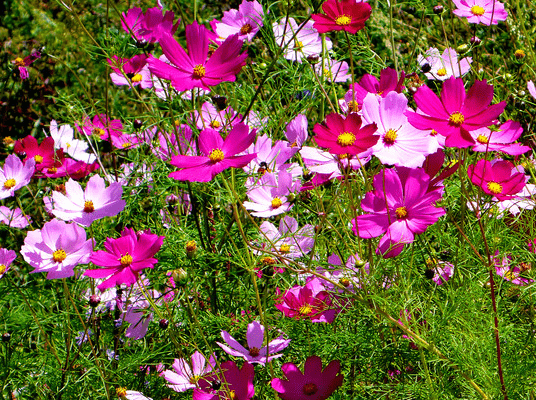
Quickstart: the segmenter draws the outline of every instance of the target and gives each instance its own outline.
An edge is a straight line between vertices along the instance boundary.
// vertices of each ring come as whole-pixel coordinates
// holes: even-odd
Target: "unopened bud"
[[[141,120],[137,119],[133,121],[133,126],[136,131],[140,129],[142,127],[143,123]]]
[[[525,57],[526,55],[524,51],[525,50],[519,49],[517,50],[516,50],[514,54],[517,59],[521,59]]]
[[[433,12],[436,14],[441,14],[444,10],[444,6],[442,5],[437,5],[433,7]]]
[[[175,283],[175,284],[179,285],[183,284],[186,280],[188,276],[187,272],[182,268],[179,268],[172,271],[172,277]]]
[[[11,334],[7,332],[3,334],[2,335],[2,342],[9,342],[11,338]]]
[[[468,48],[469,46],[466,44],[462,44],[457,47],[457,51],[460,52],[465,52]]]
[[[476,36],[474,36],[470,39],[470,43],[474,45],[479,45],[482,41],[481,39]]]
[[[192,240],[191,240],[187,242],[185,247],[186,249],[186,253],[188,258],[194,258],[197,250],[196,242]]]
[[[167,319],[160,319],[159,324],[160,328],[164,330],[168,328],[169,322]]]
[[[355,265],[358,267],[363,267],[366,263],[366,261],[359,259],[360,260],[356,260]]]
[[[92,295],[91,295],[88,302],[90,306],[94,308],[98,306],[100,304],[101,300],[100,296],[96,294]]]

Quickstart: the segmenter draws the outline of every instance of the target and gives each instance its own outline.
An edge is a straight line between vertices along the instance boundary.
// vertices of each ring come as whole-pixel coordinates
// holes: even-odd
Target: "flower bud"
[[[168,328],[169,322],[167,319],[160,319],[159,324],[160,328],[164,330]]]
[[[11,338],[11,334],[7,332],[2,334],[2,342],[9,342]]]
[[[444,6],[439,4],[433,7],[433,12],[436,14],[441,14],[444,10]]]
[[[186,254],[189,259],[191,259],[195,257],[197,249],[196,242],[193,240],[191,240],[187,242],[185,247],[186,251]]]
[[[172,277],[176,285],[181,285],[185,283],[188,277],[188,275],[186,271],[182,268],[179,268],[172,271]]]
[[[482,41],[481,39],[476,36],[474,36],[470,39],[470,43],[474,45],[479,45]]]
[[[432,67],[431,66],[429,63],[425,63],[427,64],[422,65],[421,70],[423,73],[427,73],[430,72]]]
[[[526,55],[524,50],[522,49],[517,49],[514,54],[517,60],[524,58]]]
[[[100,304],[101,300],[100,296],[96,294],[92,295],[91,295],[88,302],[91,307],[94,308],[98,306]]]
[[[466,44],[461,44],[463,45],[458,46],[456,50],[461,53],[461,52],[465,52],[468,48],[469,46]]]

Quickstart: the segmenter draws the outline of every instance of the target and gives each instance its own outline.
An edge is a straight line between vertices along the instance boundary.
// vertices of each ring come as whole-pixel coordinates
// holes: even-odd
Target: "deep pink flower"
[[[35,162],[35,168],[37,171],[41,171],[46,168],[52,167],[56,161],[60,161],[64,158],[62,148],[55,152],[54,147],[54,140],[51,136],[46,138],[39,144],[36,138],[30,135],[29,135],[24,138],[16,142],[14,148],[14,152],[22,156],[25,156],[24,161],[25,165],[32,158]]]
[[[3,167],[0,171],[0,199],[4,199],[15,195],[15,191],[25,186],[30,182],[35,170],[35,160],[31,158],[25,164],[15,155],[12,154],[7,157]]]
[[[486,127],[471,131],[470,133],[476,143],[472,148],[473,151],[484,152],[499,151],[511,155],[520,155],[530,150],[530,147],[522,145],[518,143],[514,143],[521,135],[523,131],[520,123],[510,120],[503,124],[496,130],[491,130]]]
[[[379,136],[374,134],[377,129],[376,123],[370,124],[362,127],[362,119],[358,114],[352,113],[345,118],[338,114],[333,113],[326,116],[324,124],[316,124],[313,130],[316,135],[315,140],[318,145],[327,149],[331,154],[343,154],[358,155],[362,157],[369,155],[372,151],[372,147],[377,143]]]
[[[250,42],[263,25],[263,19],[264,13],[262,5],[255,0],[251,1],[243,0],[237,9],[231,9],[224,12],[221,22],[215,20],[211,21],[211,26],[216,34],[223,40],[233,35],[238,34],[240,39],[246,39]]]
[[[11,263],[14,261],[17,256],[15,252],[15,251],[2,248],[0,248],[0,280],[4,275],[10,268]]]
[[[322,361],[320,357],[316,356],[311,356],[307,358],[302,373],[294,363],[286,363],[281,367],[286,379],[274,378],[271,382],[272,388],[277,392],[282,400],[326,400],[337,388],[341,386],[344,378],[340,371],[340,361],[336,360],[330,362],[326,368],[322,370]]]
[[[193,400],[226,400],[230,398],[234,400],[251,400],[255,394],[253,382],[254,374],[254,367],[250,364],[245,362],[240,370],[233,361],[227,361],[220,364],[221,369],[208,376],[204,379],[198,382],[199,388],[194,389],[193,396]]]
[[[19,70],[19,74],[21,79],[25,79],[29,78],[29,73],[27,68],[25,68],[41,57],[41,53],[38,51],[33,51],[31,55],[28,56],[23,59],[21,57],[17,57],[16,59],[12,61]]]
[[[137,55],[130,59],[126,58],[120,58],[114,55],[111,59],[107,59],[108,64],[110,65],[114,72],[109,75],[114,85],[139,86],[144,89],[153,87],[152,77],[146,62],[147,56],[143,54],[140,55]]]
[[[86,270],[84,275],[94,278],[101,278],[110,277],[97,287],[102,291],[106,289],[117,285],[124,284],[130,286],[136,282],[139,272],[145,268],[152,268],[159,261],[152,257],[159,251],[165,236],[159,236],[146,231],[138,233],[129,228],[125,228],[118,239],[107,238],[104,246],[106,251],[101,250],[94,252],[91,256],[90,261],[95,265],[105,267],[100,269]]]
[[[469,132],[481,128],[493,125],[494,121],[503,111],[506,105],[504,101],[494,105],[489,105],[493,99],[493,86],[487,84],[486,80],[476,81],[466,94],[462,78],[451,77],[443,83],[440,99],[431,89],[424,85],[420,87],[414,95],[414,99],[418,107],[417,112],[408,111],[407,116],[410,123],[417,128],[423,130],[432,129],[446,137],[446,146],[463,148],[473,145],[475,141]]]
[[[204,129],[199,135],[198,141],[200,152],[204,155],[200,156],[195,156],[177,155],[172,157],[171,164],[183,170],[170,173],[168,177],[183,181],[207,182],[211,180],[218,174],[230,167],[237,168],[243,167],[256,157],[256,153],[244,155],[237,155],[245,150],[255,140],[256,130],[249,132],[249,126],[240,123],[235,125],[224,140],[217,131],[210,128]]]
[[[163,34],[169,35],[173,35],[176,31],[180,22],[180,19],[173,25],[174,15],[173,11],[166,11],[164,15],[162,15],[162,10],[156,7],[153,8],[149,8],[144,14],[141,8],[133,8],[122,14],[122,27],[127,33],[132,34],[135,39],[141,42],[146,42],[153,43],[159,40]]]
[[[376,250],[377,254],[382,254],[385,258],[394,257],[400,254],[405,244],[413,242],[415,234],[421,234],[425,232],[428,226],[432,225],[445,213],[444,209],[434,206],[435,202],[441,198],[441,189],[429,190],[430,177],[421,169],[398,168],[397,170],[391,169],[384,170],[374,177],[374,191],[367,193],[362,203],[362,208],[367,214],[357,216],[352,222],[354,233],[362,238],[373,238],[385,234],[380,241]]]
[[[243,41],[239,39],[237,34],[227,38],[208,59],[210,36],[209,31],[203,26],[194,21],[194,23],[186,27],[187,54],[179,43],[170,36],[163,36],[160,40],[160,44],[164,53],[172,64],[168,64],[151,56],[148,61],[150,71],[155,75],[164,79],[170,80],[174,88],[179,91],[189,90],[196,87],[207,89],[211,86],[215,86],[225,81],[233,82],[245,63],[247,56],[246,52],[241,53]]]
[[[453,1],[457,8],[452,12],[459,17],[467,17],[467,22],[472,23],[481,24],[485,25],[498,24],[499,21],[506,21],[508,14],[504,7],[504,4],[496,0],[453,0]]]
[[[314,14],[310,17],[315,21],[314,27],[320,33],[326,33],[332,31],[346,31],[353,34],[364,28],[366,20],[370,17],[372,9],[368,3],[355,0],[328,0],[323,3],[322,8],[325,14]]]
[[[468,166],[468,175],[472,183],[481,188],[486,193],[495,197],[500,200],[507,200],[522,190],[526,183],[525,174],[516,170],[514,165],[510,162],[505,160],[499,160],[493,163],[486,160],[480,160],[475,164]]]
[[[86,234],[83,228],[74,223],[70,224],[54,219],[45,224],[41,230],[29,231],[21,249],[21,253],[26,262],[36,269],[30,273],[47,272],[47,279],[54,279],[70,277],[74,275],[74,266],[88,263],[93,246],[93,239],[86,240]]]
[[[211,355],[209,359],[207,359],[200,353],[196,350],[191,357],[190,362],[184,359],[175,359],[172,366],[173,370],[166,370],[159,374],[168,382],[167,386],[176,392],[183,392],[187,390],[196,388],[198,382],[211,372],[216,366],[216,358],[214,354]]]
[[[123,127],[121,121],[116,119],[112,120],[105,114],[99,114],[94,116],[92,120],[88,117],[85,118],[81,126],[76,123],[76,127],[79,131],[79,132],[87,137],[93,137],[102,140],[107,140],[111,142],[114,138],[122,135]]]

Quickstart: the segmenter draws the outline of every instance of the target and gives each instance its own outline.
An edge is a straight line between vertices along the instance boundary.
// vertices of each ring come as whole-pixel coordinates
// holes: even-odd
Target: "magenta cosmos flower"
[[[114,286],[122,284],[129,286],[136,282],[139,273],[142,269],[154,267],[158,260],[152,257],[160,250],[165,236],[159,236],[146,231],[138,233],[129,228],[125,228],[118,239],[107,238],[104,244],[106,251],[101,250],[94,252],[91,256],[90,261],[95,265],[105,267],[100,269],[86,270],[84,275],[94,278],[103,278],[110,277],[98,286],[101,291]]]
[[[37,138],[29,135],[24,138],[17,141],[14,147],[14,152],[22,156],[25,155],[24,161],[25,165],[28,161],[33,159],[35,162],[35,169],[38,171],[42,171],[43,169],[53,167],[57,161],[61,161],[64,157],[63,154],[63,150],[59,149],[56,153],[54,147],[54,139],[50,137],[45,138],[39,145]]]
[[[127,13],[122,13],[122,27],[127,33],[132,34],[135,39],[141,42],[148,42],[153,43],[159,40],[163,34],[172,35],[176,32],[180,22],[180,19],[173,25],[174,15],[173,11],[166,11],[164,15],[162,14],[162,10],[157,7],[146,9],[148,10],[144,14],[141,8],[136,7],[128,10]]]
[[[322,370],[322,361],[320,357],[316,356],[309,356],[305,362],[303,374],[295,364],[291,363],[286,363],[281,367],[286,379],[274,378],[271,382],[272,388],[277,392],[282,400],[326,400],[337,388],[341,386],[344,378],[340,371],[340,361],[336,360],[330,362],[326,368]]]
[[[503,111],[506,105],[504,101],[494,105],[489,105],[493,99],[493,86],[487,84],[486,80],[476,81],[466,94],[462,78],[451,78],[443,83],[440,99],[431,89],[424,85],[420,87],[414,95],[414,99],[418,107],[417,112],[408,111],[407,116],[410,123],[417,128],[423,130],[433,129],[446,138],[445,146],[462,148],[473,145],[475,141],[469,132],[484,127],[493,125],[494,121]]]
[[[227,353],[234,356],[243,358],[250,363],[257,363],[264,365],[273,359],[281,357],[284,354],[275,354],[286,348],[290,344],[290,339],[286,340],[281,336],[269,342],[267,346],[263,346],[265,334],[264,336],[265,328],[259,321],[254,321],[248,324],[246,337],[248,345],[248,349],[245,348],[226,331],[222,331],[221,334],[227,345],[217,342],[218,345]]]
[[[355,0],[328,0],[322,4],[322,9],[325,14],[314,14],[310,17],[315,21],[314,27],[320,33],[326,33],[332,31],[346,31],[353,34],[364,28],[366,20],[371,16],[371,7],[368,3]]]
[[[30,182],[35,170],[35,160],[31,159],[24,164],[16,155],[11,154],[7,158],[2,169],[0,169],[0,199],[4,199],[15,195],[15,191],[25,186]]]
[[[398,168],[398,170],[390,169],[384,170],[374,177],[374,191],[367,193],[362,203],[362,209],[369,214],[360,215],[352,221],[353,232],[361,238],[369,239],[385,234],[380,241],[376,250],[377,254],[382,254],[385,258],[394,257],[400,254],[405,244],[413,242],[415,235],[424,233],[428,226],[432,225],[445,213],[444,209],[434,206],[435,202],[441,198],[441,189],[429,190],[430,177],[421,169]]]
[[[146,62],[148,56],[141,54],[143,55],[137,55],[130,59],[126,58],[120,58],[114,55],[111,59],[106,60],[114,72],[109,75],[114,84],[120,86],[125,85],[130,87],[130,85],[135,86],[139,86],[144,89],[151,88],[153,85],[152,77]]]
[[[183,392],[187,390],[196,388],[198,381],[202,380],[207,375],[216,367],[215,356],[213,353],[208,360],[200,353],[197,351],[192,354],[190,362],[184,359],[175,359],[172,366],[173,370],[165,370],[160,374],[168,383],[169,388],[177,392]]]
[[[362,127],[362,120],[360,116],[354,113],[350,114],[345,118],[338,114],[332,113],[327,116],[323,124],[316,124],[313,130],[316,135],[315,140],[318,145],[327,149],[331,154],[340,154],[359,155],[361,157],[367,156],[372,151],[372,147],[378,142],[379,136],[374,134],[377,129],[376,123],[370,124]]]
[[[93,239],[86,240],[86,234],[84,229],[76,224],[68,224],[62,221],[54,219],[45,224],[41,230],[29,231],[21,249],[21,253],[26,262],[36,269],[30,273],[44,272],[48,272],[47,279],[54,279],[70,277],[74,275],[74,266],[88,263],[93,247]]]
[[[243,41],[239,39],[237,34],[228,38],[216,49],[212,55],[208,58],[209,53],[210,33],[205,27],[195,22],[186,27],[187,54],[178,42],[169,35],[162,37],[159,42],[164,53],[171,63],[170,65],[151,56],[148,61],[150,71],[155,75],[164,79],[170,80],[174,88],[179,91],[189,90],[196,87],[207,89],[211,86],[215,86],[225,81],[234,82],[238,73],[245,64],[246,52],[241,53]]]
[[[80,184],[72,179],[69,179],[65,185],[65,195],[58,191],[54,191],[52,195],[53,201],[53,207],[52,212],[56,217],[65,221],[74,221],[84,226],[90,226],[93,221],[106,217],[118,215],[124,208],[127,202],[121,199],[123,189],[120,183],[112,183],[107,187],[103,178],[98,175],[94,175],[89,180],[84,191]]]
[[[468,174],[471,182],[482,189],[486,193],[495,197],[500,200],[507,200],[521,191],[526,183],[524,173],[518,171],[511,162],[504,160],[499,160],[493,163],[486,160],[479,160],[477,163],[468,167]]]
[[[235,125],[224,140],[217,131],[210,128],[205,129],[200,132],[198,140],[200,152],[204,155],[200,156],[191,156],[177,155],[172,157],[171,164],[183,170],[170,173],[168,177],[183,181],[207,182],[211,180],[218,174],[230,167],[237,168],[243,167],[256,157],[256,153],[244,155],[237,155],[245,150],[251,145],[255,138],[256,130],[249,131],[249,127],[242,123]]]
[[[30,55],[24,58],[18,57],[14,60],[12,61],[15,66],[18,67],[19,71],[20,78],[24,80],[25,79],[29,78],[29,73],[27,67],[37,60],[37,59],[41,58],[41,53],[38,51],[33,51]]]
[[[233,35],[238,34],[240,39],[246,39],[250,42],[263,25],[263,19],[264,13],[262,5],[258,2],[256,0],[250,1],[243,0],[237,9],[239,10],[233,9],[224,12],[221,22],[215,20],[211,21],[211,26],[216,34],[223,40]]]
[[[471,23],[487,25],[496,24],[500,21],[506,21],[508,14],[504,7],[504,4],[495,0],[453,0],[453,1],[457,8],[452,12],[459,17],[466,17],[468,22]]]
[[[15,251],[2,248],[0,248],[0,278],[4,277],[3,276],[10,268],[11,263],[14,261],[17,256],[15,252]]]
[[[523,286],[527,285],[535,281],[531,279],[521,276],[521,275],[527,268],[524,266],[528,264],[521,263],[520,265],[512,265],[512,257],[508,255],[501,258],[499,255],[499,251],[496,251],[493,259],[496,273],[504,279],[516,285]]]
[[[211,375],[207,376],[207,379],[198,381],[199,388],[194,389],[193,396],[193,400],[251,400],[255,394],[253,382],[254,376],[254,368],[250,363],[245,362],[240,370],[233,361],[225,361],[220,366],[220,370],[215,372]]]
[[[511,155],[520,155],[530,150],[530,147],[522,145],[518,143],[514,143],[521,135],[523,131],[520,123],[510,120],[496,128],[498,129],[491,130],[487,127],[478,129],[470,132],[476,143],[472,146],[472,150],[478,152],[486,152],[497,151]]]

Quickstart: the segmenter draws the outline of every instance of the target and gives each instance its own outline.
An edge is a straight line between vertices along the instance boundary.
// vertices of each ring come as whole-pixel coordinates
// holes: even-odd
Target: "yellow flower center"
[[[210,123],[210,127],[211,127],[215,129],[219,128],[221,125],[219,121],[215,120]]]
[[[123,149],[124,148],[128,148],[131,147],[132,144],[130,142],[126,142],[122,144]]]
[[[512,271],[513,270],[508,270],[508,271],[504,273],[504,278],[510,281],[514,280],[514,279],[518,278],[518,274]]]
[[[24,67],[25,65],[24,61],[21,57],[17,57],[14,61],[16,66],[20,67]]]
[[[141,74],[137,73],[139,74],[135,74],[131,79],[132,82],[134,83],[141,82],[143,78]]]
[[[280,250],[278,250],[282,253],[289,253],[290,251],[290,245],[286,244],[284,244],[280,246]]]
[[[224,158],[224,154],[222,150],[218,149],[213,149],[209,155],[209,157],[210,161],[215,162],[219,162],[223,160]]]
[[[230,396],[229,399],[231,400],[235,400],[237,398],[236,395],[235,390],[230,390],[229,395]]]
[[[451,114],[449,118],[449,123],[457,127],[461,126],[463,124],[464,120],[464,116],[460,112],[456,112],[452,114]]]
[[[395,213],[398,219],[402,219],[406,217],[408,213],[407,208],[404,206],[400,207],[398,207],[395,211]]]
[[[340,134],[337,139],[337,143],[342,146],[347,146],[352,145],[355,141],[356,139],[355,135],[351,132],[345,132],[341,134]]]
[[[303,305],[298,309],[299,314],[304,315],[309,315],[312,311],[313,310],[310,304],[307,303]]]
[[[3,187],[4,185],[4,188],[9,190],[9,189],[13,188],[16,184],[16,180],[11,178],[5,181]]]
[[[427,267],[431,268],[437,265],[437,259],[433,258],[428,258],[425,262],[427,266]]]
[[[42,163],[43,159],[44,158],[40,155],[35,155],[34,157],[36,164],[38,164]]]
[[[333,76],[331,70],[327,68],[323,68],[324,77],[330,80],[334,77]]]
[[[4,274],[7,269],[7,266],[3,264],[0,264],[0,275]]]
[[[340,26],[346,26],[350,24],[352,20],[351,17],[345,14],[342,14],[336,18],[335,23]]]
[[[121,398],[124,397],[126,397],[126,389],[123,387],[118,387],[120,388],[116,388],[116,395]]]
[[[395,130],[391,129],[389,129],[386,133],[383,139],[384,144],[389,145],[390,145],[394,144],[397,138],[397,134]]]
[[[304,47],[302,42],[297,40],[295,42],[294,50],[297,51],[302,51],[303,47]]]
[[[274,258],[270,257],[263,257],[261,260],[262,263],[266,265],[273,265],[277,262],[276,261]]]
[[[200,65],[196,65],[193,70],[193,78],[196,79],[200,79],[204,77],[206,73],[205,67],[203,65],[199,64]]]
[[[359,104],[354,100],[350,100],[352,101],[348,102],[348,108],[350,112],[357,112],[359,109]]]
[[[57,173],[58,170],[57,167],[53,166],[55,167],[48,168],[47,171],[48,173],[53,174]]]
[[[438,132],[436,130],[432,130],[430,133],[430,135],[434,137],[437,136]]]
[[[196,251],[196,242],[193,240],[191,240],[186,243],[186,251],[191,253],[192,252]]]
[[[250,24],[246,24],[242,26],[240,30],[240,34],[244,35],[250,33],[252,30],[253,29],[251,25]]]
[[[83,212],[87,213],[91,213],[94,212],[94,205],[92,201],[90,200],[84,202],[84,207]]]
[[[494,194],[498,194],[502,193],[503,189],[502,185],[496,182],[488,182],[487,187],[490,192]]]
[[[489,143],[489,139],[485,136],[481,135],[479,135],[476,140],[478,140],[476,141],[482,144],[487,144]]]
[[[447,72],[445,68],[442,68],[438,70],[437,73],[438,76],[443,76],[447,75]]]
[[[105,136],[105,132],[104,129],[98,128],[94,128],[92,132],[93,134],[94,135],[100,137],[98,138],[103,138]]]
[[[64,261],[65,260],[67,256],[66,252],[62,249],[57,249],[59,250],[54,251],[52,255],[52,257],[54,261],[59,263]]]
[[[199,381],[200,377],[199,375],[194,375],[190,377],[189,381],[190,383],[195,385]]]
[[[473,5],[475,6],[471,7],[471,12],[476,16],[480,16],[484,14],[485,13],[485,9],[482,7],[478,5]]]
[[[276,209],[283,205],[282,200],[277,197],[271,201],[271,205],[273,209]]]
[[[127,253],[121,257],[120,260],[121,265],[124,267],[130,266],[132,264],[133,260],[132,256]]]

